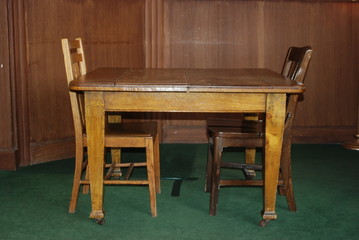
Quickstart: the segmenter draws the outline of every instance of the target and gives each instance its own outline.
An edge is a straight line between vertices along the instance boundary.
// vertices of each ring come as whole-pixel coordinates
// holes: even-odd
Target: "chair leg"
[[[146,139],[146,155],[147,167],[148,183],[150,199],[150,204],[152,218],[157,216],[156,191],[156,183],[155,162],[155,153],[153,143],[153,138],[149,137],[147,138]]]
[[[294,198],[294,194],[292,181],[291,164],[291,139],[289,139],[289,140],[283,143],[283,149],[281,157],[281,165],[280,167],[283,179],[284,187],[283,191],[285,196],[286,196],[288,207],[290,211],[297,211],[296,203]]]
[[[111,155],[112,163],[121,163],[121,148],[112,148],[111,151]],[[110,123],[121,123],[122,121],[122,116],[117,114],[110,114],[107,116],[109,124]],[[113,179],[118,179],[122,176],[122,172],[120,167],[116,167],[118,168],[115,168],[112,175],[115,178]]]
[[[76,148],[75,167],[72,192],[69,208],[69,212],[74,214],[76,207],[79,193],[81,176],[82,174],[83,164],[84,150],[82,145],[76,144]]]
[[[82,193],[84,194],[88,194],[89,192],[90,185],[88,184],[84,185],[82,187]],[[89,180],[89,168],[87,163],[86,167],[84,180]]]
[[[156,193],[161,193],[160,173],[160,154],[159,141],[159,137],[157,133],[155,140],[154,141],[154,159],[155,169]]]
[[[296,203],[294,198],[294,194],[292,180],[291,167],[291,163],[290,157],[286,156],[288,157],[282,161],[281,168],[283,179],[284,190],[284,194],[287,200],[288,207],[290,211],[297,211]]]
[[[111,157],[112,163],[116,164],[117,163],[121,163],[121,148],[112,148],[111,151]],[[112,177],[113,175],[114,179],[120,179],[118,178],[122,176],[122,171],[120,167],[116,167],[113,172]]]
[[[205,180],[205,192],[209,192],[211,191],[212,179],[212,171],[213,153],[213,149],[212,151],[213,146],[213,142],[212,138],[209,138],[208,148],[207,161],[206,173]]]
[[[282,185],[278,185],[278,189],[277,189],[280,196],[284,196],[285,194],[285,188],[284,184]],[[279,174],[278,181],[284,181],[283,178],[282,169],[280,169]]]
[[[246,148],[245,151],[245,160],[246,164],[253,165],[255,164],[255,158],[256,152],[256,148]],[[257,175],[256,174],[255,170],[246,170],[247,174],[251,177],[253,178]]]
[[[287,185],[288,186],[286,190],[285,194],[287,201],[289,210],[295,212],[297,211],[297,208],[296,203],[294,197],[294,193],[293,189],[292,178],[290,177],[288,182]]]
[[[220,167],[222,158],[223,148],[223,139],[220,137],[216,137],[214,138],[213,149],[213,158],[212,167],[211,177],[212,186],[211,184],[210,205],[210,215],[215,217],[217,208],[218,202],[218,195],[220,184],[219,186],[220,178]]]

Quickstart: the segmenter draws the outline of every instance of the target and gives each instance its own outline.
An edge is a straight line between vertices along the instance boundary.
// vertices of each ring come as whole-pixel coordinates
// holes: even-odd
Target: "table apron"
[[[232,112],[265,112],[266,108],[266,93],[214,93],[172,92],[103,92],[104,105],[106,111],[118,111],[141,112],[213,112],[217,113]]]

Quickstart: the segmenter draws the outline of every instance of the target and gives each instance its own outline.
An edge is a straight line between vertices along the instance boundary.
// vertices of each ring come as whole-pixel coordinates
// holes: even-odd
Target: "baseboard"
[[[18,166],[17,159],[17,154],[15,150],[11,149],[7,149],[5,150],[0,150],[0,170],[16,170]]]
[[[207,140],[206,127],[204,126],[194,125],[176,125],[174,126],[167,126],[162,129],[162,142],[165,143],[206,143],[209,141]]]
[[[67,139],[56,140],[58,141],[45,142],[33,144],[30,145],[30,153],[31,157],[30,162],[31,165],[34,164],[42,163],[51,161],[63,159],[70,158],[75,156],[75,142],[74,138],[65,138]]]
[[[341,127],[293,127],[293,143],[311,143],[309,144],[319,143],[323,144],[330,143],[341,143],[353,140],[353,136],[356,130],[355,128]],[[30,146],[31,160],[31,164],[35,164],[73,157],[75,156],[75,143],[74,138],[70,138],[57,141],[33,144]],[[207,143],[207,138],[205,126],[184,125],[180,126],[176,125],[177,126],[168,126],[163,129],[162,134],[162,143]],[[0,169],[7,169],[12,170],[16,169],[16,156],[15,151],[0,151]]]
[[[357,132],[355,127],[349,128],[351,127],[293,127],[293,143],[325,143],[323,144],[330,143],[341,143],[355,140],[354,139],[354,134]]]
[[[356,132],[356,128],[352,127],[293,127],[293,143],[319,143],[323,144],[330,143],[341,143],[355,140],[354,139],[353,136]],[[167,143],[207,143],[207,139],[206,130],[205,126],[195,125],[197,126],[185,125],[177,125],[173,126],[167,126],[162,129],[162,142]]]

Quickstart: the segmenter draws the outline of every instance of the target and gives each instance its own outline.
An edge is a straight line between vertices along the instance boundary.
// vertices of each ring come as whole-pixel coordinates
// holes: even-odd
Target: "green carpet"
[[[72,214],[68,213],[68,206],[72,183],[74,160],[69,159],[22,168],[17,171],[0,171],[0,240],[24,239],[31,240],[63,240],[120,239],[124,240],[151,239],[168,240],[189,239],[277,239],[359,239],[359,206],[359,181],[358,177],[359,163],[359,151],[346,150],[339,145],[293,145],[293,168],[294,188],[298,209],[296,213],[288,212],[285,197],[277,196],[277,209],[278,219],[269,223],[265,228],[258,227],[262,205],[262,189],[257,187],[225,188],[220,189],[217,216],[209,216],[209,194],[204,193],[204,178],[207,150],[207,144],[162,144],[161,149],[161,168],[163,177],[198,177],[198,180],[183,181],[179,197],[171,196],[173,180],[161,180],[162,192],[158,197],[158,217],[154,218],[150,217],[148,194],[147,188],[139,186],[106,186],[104,207],[106,212],[106,225],[97,225],[93,220],[88,218],[90,211],[90,195],[80,195],[76,213]],[[141,152],[124,152],[124,158],[144,157]],[[237,152],[225,152],[224,159],[235,158],[243,153]]]

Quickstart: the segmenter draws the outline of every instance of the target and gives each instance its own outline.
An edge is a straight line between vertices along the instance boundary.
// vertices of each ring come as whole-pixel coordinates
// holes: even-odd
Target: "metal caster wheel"
[[[105,223],[105,219],[103,218],[95,218],[95,222],[99,225],[103,225]]]
[[[261,227],[265,227],[269,224],[270,220],[268,219],[264,219],[260,221],[259,226]]]

